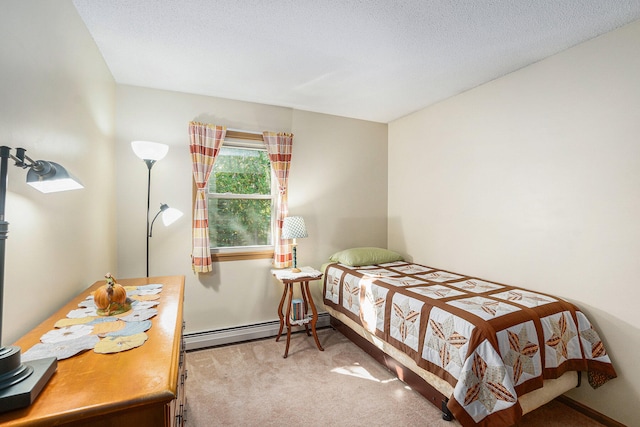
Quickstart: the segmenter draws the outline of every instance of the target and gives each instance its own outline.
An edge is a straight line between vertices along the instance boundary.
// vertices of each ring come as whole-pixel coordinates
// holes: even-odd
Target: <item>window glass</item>
[[[272,177],[270,163],[266,151],[262,149],[222,146],[209,179],[209,191],[208,198],[210,243],[212,249],[255,246],[272,246],[271,232],[272,228]]]

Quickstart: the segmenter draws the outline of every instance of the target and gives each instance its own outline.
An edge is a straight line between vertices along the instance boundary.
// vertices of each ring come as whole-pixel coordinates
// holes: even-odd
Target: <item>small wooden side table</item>
[[[320,351],[324,351],[317,336],[316,327],[318,316],[316,307],[309,289],[309,282],[313,280],[318,280],[322,278],[322,273],[309,267],[303,267],[301,272],[297,273],[293,273],[290,269],[280,270],[272,270],[272,274],[284,285],[283,292],[278,309],[278,314],[280,321],[280,326],[276,340],[278,342],[286,324],[287,330],[287,338],[285,350],[283,357],[287,359],[291,334],[291,328],[293,325],[304,326],[308,337],[313,335],[316,345]],[[293,297],[293,290],[295,282],[299,284],[303,301],[303,310],[304,318],[297,320],[291,320],[291,312]],[[286,313],[283,312],[285,301],[287,304]],[[308,314],[309,306],[311,309],[311,315]]]

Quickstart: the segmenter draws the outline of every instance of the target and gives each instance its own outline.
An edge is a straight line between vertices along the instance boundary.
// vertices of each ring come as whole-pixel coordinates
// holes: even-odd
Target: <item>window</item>
[[[227,137],[218,155],[209,179],[208,186],[209,233],[211,249],[215,260],[216,254],[245,252],[268,251],[269,256],[272,256],[273,204],[272,175],[271,167],[267,152],[262,141],[235,141]],[[255,259],[261,256],[250,256]]]

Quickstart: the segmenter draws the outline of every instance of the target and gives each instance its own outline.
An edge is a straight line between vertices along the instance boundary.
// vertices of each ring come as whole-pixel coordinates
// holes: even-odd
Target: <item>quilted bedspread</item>
[[[600,338],[585,315],[572,304],[553,296],[449,272],[413,263],[396,262],[355,268],[335,263],[327,266],[324,283],[324,303],[345,314],[372,333],[409,355],[421,367],[443,378],[455,388],[447,406],[462,425],[508,426],[513,424],[523,415],[517,397],[543,386],[543,380],[557,378],[568,370],[587,371],[590,385],[595,388],[617,376]]]

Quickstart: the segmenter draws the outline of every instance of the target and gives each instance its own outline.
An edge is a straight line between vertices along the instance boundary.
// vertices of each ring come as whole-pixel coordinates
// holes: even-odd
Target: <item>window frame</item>
[[[216,262],[273,258],[274,254],[274,244],[269,245],[262,245],[231,247],[224,247],[210,248],[212,262]],[[221,147],[230,147],[266,151],[266,146],[264,142],[262,134],[231,130],[227,130],[225,137]],[[271,231],[274,232],[275,228],[275,202],[277,185],[274,185],[275,176],[271,167],[271,200],[272,204],[271,223]],[[208,182],[205,196],[207,205],[210,196]],[[261,196],[255,197],[250,196],[241,199],[261,199],[265,197]],[[195,191],[194,193],[194,202],[195,200]]]

